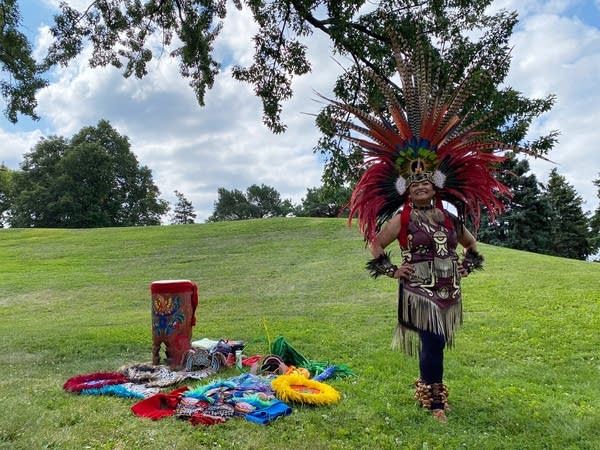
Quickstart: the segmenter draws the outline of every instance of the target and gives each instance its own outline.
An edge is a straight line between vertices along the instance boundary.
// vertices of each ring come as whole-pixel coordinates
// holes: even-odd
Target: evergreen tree
[[[549,253],[558,256],[576,259],[586,259],[591,253],[590,236],[588,228],[588,220],[582,209],[583,200],[576,192],[573,186],[569,184],[563,176],[554,168],[550,174],[544,195],[550,204],[552,221],[551,234],[552,246]]]
[[[173,211],[173,216],[171,222],[173,224],[193,224],[196,217],[192,203],[179,191],[175,190],[174,192],[178,200]]]
[[[550,207],[547,199],[542,197],[541,185],[534,174],[530,172],[529,161],[510,158],[503,163],[498,175],[500,180],[512,190],[513,194],[512,199],[505,199],[505,212],[491,224],[486,213],[482,215],[481,227],[478,234],[478,239],[482,242],[499,246],[546,254],[550,253],[551,243],[551,234]]]
[[[590,225],[590,234],[591,236],[590,241],[591,249],[591,253],[594,253],[600,250],[600,203],[597,207],[595,212],[591,218],[589,223]],[[593,181],[598,190],[597,196],[600,201],[600,173],[597,179]]]

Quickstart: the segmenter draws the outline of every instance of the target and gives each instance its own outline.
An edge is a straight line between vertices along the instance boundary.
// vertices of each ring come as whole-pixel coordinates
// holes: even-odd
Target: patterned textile
[[[255,423],[267,424],[278,417],[291,414],[291,408],[276,398],[271,386],[271,377],[265,377],[248,374],[244,374],[237,377],[217,381],[188,390],[180,401],[185,405],[181,407],[189,414],[190,423],[195,424],[212,425],[216,423],[221,423],[235,416],[241,416]],[[200,405],[195,411],[195,405]]]
[[[164,387],[171,386],[189,379],[203,379],[215,374],[217,372],[211,368],[207,368],[190,372],[183,370],[173,370],[166,366],[161,365],[157,366],[143,363],[141,364],[133,364],[124,366],[119,369],[119,372],[125,375],[129,381],[139,383],[145,383],[150,387]]]

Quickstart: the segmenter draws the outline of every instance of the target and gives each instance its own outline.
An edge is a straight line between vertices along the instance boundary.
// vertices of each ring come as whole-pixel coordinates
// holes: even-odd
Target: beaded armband
[[[379,257],[369,260],[366,265],[366,268],[369,272],[371,277],[376,278],[382,275],[385,275],[393,278],[396,271],[398,267],[392,263],[390,258],[390,254],[383,252]]]
[[[468,249],[462,262],[462,266],[469,274],[474,270],[483,270],[484,257],[479,253],[476,250]]]

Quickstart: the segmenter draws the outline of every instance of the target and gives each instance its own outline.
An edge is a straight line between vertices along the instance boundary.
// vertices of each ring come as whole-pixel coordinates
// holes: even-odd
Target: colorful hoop
[[[289,373],[291,374],[282,375],[276,378],[272,382],[272,387],[278,398],[285,402],[300,403],[314,405],[324,405],[338,402],[341,397],[339,392],[329,385],[324,383],[309,379],[297,373]]]

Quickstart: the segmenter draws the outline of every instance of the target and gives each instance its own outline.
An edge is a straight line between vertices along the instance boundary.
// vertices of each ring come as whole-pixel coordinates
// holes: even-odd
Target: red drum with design
[[[191,348],[192,328],[195,324],[195,313],[198,302],[198,290],[196,284],[188,280],[159,280],[151,283],[152,306],[152,331],[153,341],[152,352],[154,365],[162,364],[160,353],[162,344],[165,344],[165,359],[168,366],[175,369],[181,367],[183,358],[186,352]]]

